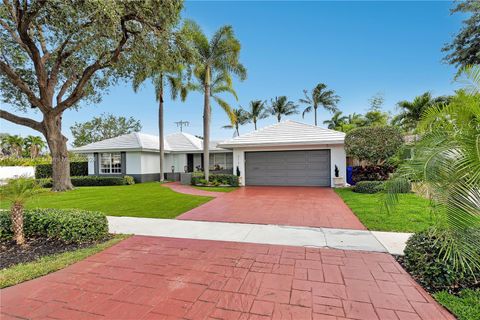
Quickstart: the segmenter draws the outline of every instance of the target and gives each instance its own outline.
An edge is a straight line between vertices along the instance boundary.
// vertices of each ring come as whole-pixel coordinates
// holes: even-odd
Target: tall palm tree
[[[392,122],[400,126],[407,131],[410,131],[416,128],[417,125],[420,121],[423,113],[430,107],[434,105],[444,104],[448,102],[448,97],[441,97],[433,98],[430,92],[426,92],[421,95],[416,97],[415,97],[413,101],[408,101],[404,100],[397,103],[397,107],[401,109],[400,113],[393,118]]]
[[[247,111],[247,116],[249,121],[253,122],[255,130],[257,130],[257,122],[259,119],[263,119],[268,117],[269,115],[266,109],[266,102],[261,100],[255,100],[250,102],[249,107],[249,111]]]
[[[29,135],[24,139],[25,147],[29,150],[30,156],[32,159],[37,158],[43,148],[45,148],[46,144],[40,136],[35,136]]]
[[[435,232],[442,235],[443,257],[438,257],[453,262],[454,266],[464,272],[480,271],[480,258],[478,251],[480,240],[478,233],[480,229],[480,158],[478,152],[480,148],[480,78],[472,78],[472,84],[465,90],[459,90],[447,106],[434,105],[423,112],[418,128],[422,138],[414,145],[413,159],[405,161],[399,168],[394,177],[387,185],[387,193],[386,203],[388,210],[398,202],[398,194],[399,186],[404,180],[415,181],[423,186],[431,198],[436,219]],[[468,77],[475,69],[464,75]],[[479,73],[480,68],[476,67]]]
[[[12,135],[8,136],[7,141],[9,148],[11,154],[16,157],[21,157],[22,155],[24,143],[24,139],[21,137],[17,135]]]
[[[338,112],[335,112],[330,120],[327,120],[323,121],[323,124],[326,124],[328,128],[328,129],[335,130],[340,130],[343,124],[344,125],[345,124],[348,118],[347,116],[343,116],[341,111],[336,111]]]
[[[240,136],[239,130],[239,126],[246,124],[249,120],[248,114],[245,110],[240,107],[236,109],[232,109],[231,124],[229,125],[223,126],[223,128],[228,129],[235,129],[235,132],[236,136]]]
[[[215,32],[210,41],[196,23],[190,22],[191,45],[196,50],[197,56],[194,68],[194,73],[197,83],[190,85],[190,89],[197,90],[203,93],[204,97],[203,124],[203,146],[204,168],[205,179],[208,181],[209,177],[209,154],[211,111],[210,98],[213,98],[228,115],[231,119],[231,107],[226,101],[220,98],[217,94],[225,92],[230,93],[238,100],[237,96],[233,88],[232,75],[236,75],[241,80],[246,79],[246,68],[239,62],[241,45],[235,36],[231,26],[224,26]]]
[[[186,101],[187,91],[187,85],[185,79],[185,69],[193,59],[194,52],[186,45],[187,39],[188,26],[186,25],[177,33],[173,41],[167,41],[164,39],[152,39],[152,47],[140,51],[133,57],[138,60],[136,64],[136,68],[133,79],[133,88],[136,93],[146,80],[150,80],[155,89],[156,100],[158,103],[158,122],[159,144],[159,177],[160,181],[164,181],[165,150],[164,141],[164,112],[165,90],[170,89],[170,96],[172,100],[176,100],[180,96],[182,102]]]
[[[299,100],[301,104],[305,104],[307,105],[302,114],[303,119],[305,115],[313,110],[315,117],[315,124],[317,127],[317,110],[320,105],[326,110],[333,112],[339,111],[336,106],[340,98],[333,90],[326,90],[327,86],[323,83],[319,83],[311,92],[309,96],[307,89],[303,91],[305,97]]]
[[[285,96],[281,96],[279,97],[275,97],[275,99],[271,99],[271,104],[268,110],[269,113],[277,118],[277,122],[281,122],[282,116],[287,116],[299,113],[297,109],[299,107],[292,102],[287,100],[289,99]]]
[[[33,195],[38,190],[38,186],[35,180],[29,178],[22,177],[9,180],[7,184],[0,189],[0,193],[3,199],[11,202],[11,214],[12,228],[14,235],[14,239],[18,245],[25,245],[25,240],[23,227],[24,213],[24,205]]]

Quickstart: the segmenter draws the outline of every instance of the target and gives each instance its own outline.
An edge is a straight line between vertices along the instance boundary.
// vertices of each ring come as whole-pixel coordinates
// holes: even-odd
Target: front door
[[[192,154],[187,154],[187,172],[193,172],[194,170],[194,155]]]

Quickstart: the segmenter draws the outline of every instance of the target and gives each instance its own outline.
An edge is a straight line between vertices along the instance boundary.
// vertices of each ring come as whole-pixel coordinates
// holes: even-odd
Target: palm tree
[[[30,156],[32,159],[37,158],[43,148],[45,148],[46,144],[40,136],[34,136],[30,135],[26,137],[24,141],[26,149],[29,150]]]
[[[275,97],[275,99],[271,99],[271,105],[268,109],[268,112],[272,115],[276,116],[278,122],[280,122],[282,117],[283,116],[287,116],[299,113],[297,109],[299,107],[292,102],[287,100],[289,99],[285,96],[281,96],[279,97]]]
[[[421,119],[422,115],[427,109],[433,105],[439,104],[443,104],[448,103],[448,97],[441,97],[433,98],[430,92],[426,92],[421,95],[416,97],[412,102],[404,100],[397,103],[397,107],[402,110],[399,114],[392,119],[392,122],[399,125],[407,131],[415,129],[418,123]]]
[[[342,124],[343,126],[346,122],[348,118],[347,116],[342,116],[342,112],[340,111],[336,111],[338,112],[335,112],[330,120],[327,120],[323,121],[323,124],[326,124],[328,128],[328,129],[337,130],[341,130]]]
[[[24,205],[38,189],[35,179],[21,177],[19,178],[9,180],[7,184],[1,190],[2,198],[11,202],[11,214],[12,228],[14,235],[14,239],[18,245],[25,245],[25,240],[23,227],[24,213]]]
[[[217,30],[210,40],[207,37],[201,30],[199,26],[191,22],[190,25],[191,45],[196,50],[197,56],[196,62],[194,68],[194,73],[197,83],[189,86],[190,89],[202,92],[204,96],[203,125],[203,146],[204,168],[205,179],[208,181],[209,177],[209,154],[211,111],[210,98],[213,98],[227,114],[231,117],[232,112],[229,104],[218,96],[219,93],[229,92],[238,100],[237,96],[233,88],[232,75],[236,75],[243,81],[246,77],[246,70],[239,60],[241,45],[235,36],[231,26],[224,26]]]
[[[248,114],[245,110],[240,107],[241,108],[233,109],[232,110],[231,124],[229,125],[223,126],[223,128],[228,129],[235,129],[235,133],[238,137],[240,135],[239,132],[239,126],[248,123],[249,119]]]
[[[468,90],[459,90],[447,106],[433,105],[423,112],[418,128],[421,138],[414,147],[412,160],[408,160],[399,167],[395,176],[387,185],[388,194],[385,203],[389,211],[398,201],[399,185],[406,180],[419,182],[427,192],[434,205],[432,209],[437,219],[434,232],[441,235],[446,241],[442,242],[443,259],[453,261],[455,267],[464,272],[471,272],[476,269],[480,271],[480,259],[477,249],[480,245],[479,235],[472,231],[480,229],[480,159],[477,152],[480,148],[480,105],[479,101],[480,83],[479,77],[473,85],[469,85]],[[475,71],[470,69],[470,74]]]
[[[158,118],[159,150],[160,154],[159,161],[159,165],[160,181],[164,181],[165,148],[164,143],[164,97],[166,88],[169,87],[171,99],[175,100],[179,95],[183,103],[186,99],[187,93],[187,86],[184,82],[184,71],[185,67],[193,58],[193,52],[184,43],[186,39],[187,26],[184,26],[182,30],[177,35],[174,41],[165,46],[166,42],[158,39],[153,39],[152,48],[140,51],[134,58],[138,59],[137,68],[135,71],[133,79],[133,88],[136,93],[142,84],[149,79],[155,87],[156,100],[158,103]]]
[[[22,155],[24,143],[24,139],[21,137],[17,135],[9,135],[7,139],[7,144],[8,142],[10,152],[13,156],[17,157],[21,157]]]
[[[307,105],[302,114],[302,118],[307,113],[314,111],[315,119],[315,124],[317,127],[317,109],[320,105],[326,110],[333,112],[338,111],[336,105],[340,99],[333,90],[326,90],[327,86],[323,83],[319,83],[312,91],[310,95],[309,95],[307,90],[303,90],[305,98],[298,100],[303,104]]]
[[[263,119],[268,117],[269,116],[265,106],[266,102],[261,100],[253,100],[255,101],[251,101],[249,105],[250,109],[247,113],[248,121],[249,121],[253,122],[255,130],[257,130],[257,122],[259,119]]]

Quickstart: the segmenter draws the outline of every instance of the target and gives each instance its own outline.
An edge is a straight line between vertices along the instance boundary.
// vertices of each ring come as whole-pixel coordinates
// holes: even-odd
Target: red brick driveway
[[[366,229],[345,203],[331,188],[309,187],[252,187],[241,188],[217,198],[201,206],[180,215],[177,219],[192,220],[247,223],[268,224],[274,224],[298,226],[325,227],[362,230]]]
[[[53,274],[0,291],[2,320],[22,318],[45,319],[251,319],[358,319],[362,320],[391,319],[401,320],[408,319],[438,320],[454,318],[437,305],[388,254],[253,244],[134,236],[113,247]]]

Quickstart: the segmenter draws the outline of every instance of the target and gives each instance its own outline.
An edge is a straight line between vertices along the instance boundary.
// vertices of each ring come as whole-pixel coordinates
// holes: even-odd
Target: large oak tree
[[[182,2],[175,0],[152,0],[138,1],[106,0],[102,1],[86,0],[81,1],[65,0],[4,0],[0,7],[0,86],[2,102],[11,105],[16,111],[12,113],[5,110],[0,110],[0,117],[17,124],[29,127],[42,133],[46,139],[52,155],[53,173],[53,190],[60,191],[71,189],[67,148],[67,139],[62,133],[62,116],[66,110],[79,107],[79,101],[98,102],[102,92],[121,78],[130,76],[129,56],[139,48],[146,48],[152,37],[165,35],[178,23]],[[43,116],[40,121],[18,114],[36,109]]]

